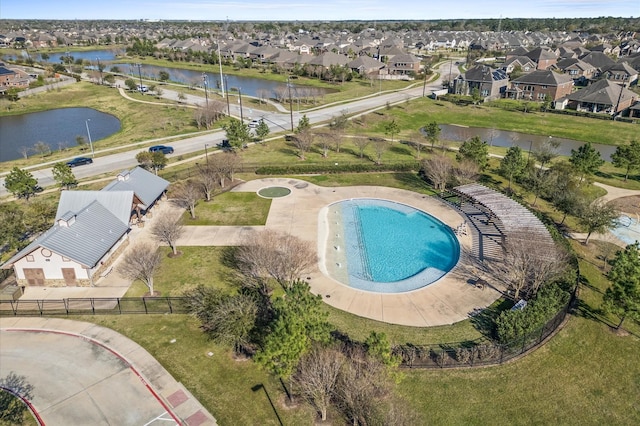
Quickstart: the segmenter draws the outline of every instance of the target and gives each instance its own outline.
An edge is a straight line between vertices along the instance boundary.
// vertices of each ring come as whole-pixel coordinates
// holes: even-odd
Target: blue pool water
[[[349,281],[351,287],[369,291],[391,293],[411,291],[433,283],[450,271],[458,262],[460,250],[458,240],[449,227],[434,217],[406,205],[383,200],[365,199],[357,199],[340,202],[339,207],[341,212]]]
[[[621,240],[627,244],[633,244],[637,241],[640,241],[640,224],[638,216],[632,217],[625,215],[621,215],[617,220],[615,228],[611,230],[611,233]]]

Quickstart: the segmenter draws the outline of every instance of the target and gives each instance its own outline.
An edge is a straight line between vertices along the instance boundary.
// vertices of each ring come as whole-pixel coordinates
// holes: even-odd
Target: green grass
[[[196,219],[191,219],[189,213],[185,212],[183,215],[184,224],[190,226],[200,225],[219,226],[249,226],[264,225],[266,221],[271,204],[271,200],[259,196],[255,193],[239,192],[226,192],[214,196],[210,202],[200,202],[196,208]]]

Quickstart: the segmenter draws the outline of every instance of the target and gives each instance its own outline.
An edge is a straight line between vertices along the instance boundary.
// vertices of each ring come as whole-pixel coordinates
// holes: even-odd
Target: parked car
[[[148,92],[148,87],[145,85],[137,85],[137,90],[141,92]]]
[[[233,148],[228,139],[224,139],[219,143],[218,142],[217,147],[224,150],[229,150]]]
[[[82,165],[94,163],[92,159],[87,157],[78,157],[71,160],[66,163],[69,167],[74,167]]]
[[[174,148],[170,146],[158,145],[149,148],[149,152],[161,152],[166,155],[174,153]]]
[[[251,120],[248,125],[249,128],[257,128],[259,126],[260,122],[259,120]]]

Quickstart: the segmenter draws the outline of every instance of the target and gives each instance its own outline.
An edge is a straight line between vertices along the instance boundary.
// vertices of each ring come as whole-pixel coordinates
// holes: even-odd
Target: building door
[[[25,275],[25,279],[27,280],[27,284],[31,286],[45,286],[45,280],[44,273],[42,268],[24,268],[23,271]]]
[[[77,286],[75,270],[74,268],[61,268],[63,277],[67,286]]]

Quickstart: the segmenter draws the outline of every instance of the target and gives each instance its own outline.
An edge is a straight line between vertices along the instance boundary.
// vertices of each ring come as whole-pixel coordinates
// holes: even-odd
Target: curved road
[[[431,91],[441,89],[442,75],[449,75],[451,70],[454,79],[457,74],[457,66],[450,70],[450,62],[441,63],[438,69],[439,77],[424,87],[422,81],[416,81],[415,87],[395,92],[385,92],[344,103],[329,105],[293,113],[293,122],[296,126],[301,116],[306,115],[311,123],[318,123],[327,121],[345,112],[351,116],[381,108],[388,104],[393,104],[416,98],[422,97],[423,93],[429,95]],[[79,179],[83,179],[133,167],[138,164],[134,157],[141,149],[136,147],[152,143],[162,143],[163,139],[171,138],[160,138],[145,141],[130,145],[131,150],[97,157],[92,164],[74,168],[74,174]],[[199,151],[203,151],[206,145],[212,149],[226,136],[223,130],[207,132],[202,132],[194,137],[192,133],[180,140],[174,140],[169,143],[176,149],[173,157]],[[251,118],[258,119],[263,118],[272,132],[291,131],[291,116],[289,112],[268,112],[252,109]],[[51,168],[36,169],[40,166],[29,167],[42,188],[54,185]],[[163,98],[178,100],[178,92],[163,86]],[[192,104],[203,104],[203,98],[186,94],[185,102]],[[9,195],[4,185],[4,178],[0,178],[0,198]],[[240,117],[239,107],[238,103],[231,103],[231,114]],[[122,149],[124,147],[118,147],[110,150]],[[245,106],[242,111],[249,111]],[[102,153],[110,151],[96,151]]]

